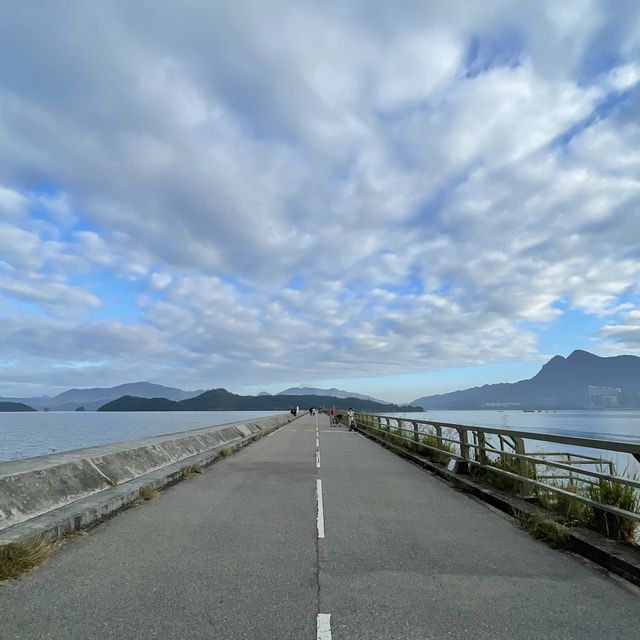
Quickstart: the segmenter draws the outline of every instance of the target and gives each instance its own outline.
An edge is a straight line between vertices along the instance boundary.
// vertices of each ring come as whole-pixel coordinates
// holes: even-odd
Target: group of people
[[[353,431],[356,430],[355,411],[350,407],[347,412],[347,420],[349,431]],[[340,422],[341,415],[336,412],[335,406],[333,406],[329,413],[330,422],[330,426],[338,426]]]
[[[329,414],[330,426],[334,427],[339,426],[342,415],[337,413],[335,405],[330,409]],[[355,411],[350,407],[347,412],[347,422],[350,431],[356,431]],[[308,410],[309,414],[313,416],[317,415],[318,409],[314,407],[310,407]],[[291,415],[297,416],[299,412],[299,407],[297,406],[290,410]]]

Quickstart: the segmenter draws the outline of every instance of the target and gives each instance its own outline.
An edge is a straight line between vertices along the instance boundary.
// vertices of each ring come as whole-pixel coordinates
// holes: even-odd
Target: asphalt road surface
[[[640,636],[640,596],[638,590],[578,557],[548,548],[514,526],[510,520],[354,432],[329,427],[327,417],[304,417],[169,489],[151,501],[128,510],[81,537],[68,542],[46,564],[19,580],[0,586],[0,638],[10,640],[145,640],[150,639],[229,640],[490,639],[637,640]]]

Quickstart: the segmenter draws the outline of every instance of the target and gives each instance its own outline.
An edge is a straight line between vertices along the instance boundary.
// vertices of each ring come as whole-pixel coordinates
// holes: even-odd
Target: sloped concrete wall
[[[240,443],[256,435],[271,431],[292,420],[288,413],[254,420],[129,441],[22,460],[0,463],[0,531],[123,484],[161,469],[207,452]]]

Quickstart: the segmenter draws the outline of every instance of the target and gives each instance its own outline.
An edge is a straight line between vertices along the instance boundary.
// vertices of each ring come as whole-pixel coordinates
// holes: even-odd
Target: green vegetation
[[[21,542],[11,543],[0,547],[0,582],[10,579],[17,578],[44,562],[51,554],[54,548],[53,544],[39,537],[34,537]]]
[[[639,512],[640,503],[638,492],[632,487],[600,478],[599,483],[587,486],[587,495],[594,501],[610,506],[633,512]],[[609,537],[630,542],[635,542],[637,522],[624,517],[595,508],[590,508],[587,525],[599,532]]]
[[[409,450],[420,454],[437,463],[446,464],[455,453],[454,447],[451,443],[432,433],[420,433],[416,441],[414,430],[399,427],[391,427],[388,432],[383,428],[383,432],[373,431],[379,436],[391,443]],[[372,426],[368,424],[362,423],[365,429]]]
[[[520,527],[538,539],[543,541],[553,548],[566,549],[570,547],[570,538],[569,540],[570,529],[562,524],[538,514],[529,514],[522,512],[514,514]]]
[[[565,521],[566,525],[579,526],[587,526],[590,515],[590,507],[584,503],[564,495],[536,487],[534,491],[538,502],[544,507],[560,515]],[[585,492],[584,484],[572,480],[568,482],[562,483],[555,480],[549,480],[544,483],[549,485],[572,493],[576,495],[583,495]]]
[[[420,443],[428,446],[426,447],[419,447],[424,451],[424,455],[429,458],[434,462],[445,464],[448,462],[455,453],[453,445],[449,442],[441,439],[436,435],[432,434],[426,434],[420,438]],[[427,448],[428,447],[435,447],[439,450],[437,451]]]
[[[517,493],[521,490],[521,481],[503,474],[498,471],[493,471],[489,468],[483,468],[472,465],[470,473],[473,478],[479,481],[501,490]],[[518,475],[520,474],[519,460],[514,456],[503,451],[495,460],[486,460],[485,464],[489,467],[509,472]],[[535,480],[535,470],[534,466],[528,463],[528,477]]]
[[[195,397],[177,401],[169,400],[165,398],[143,398],[127,395],[111,401],[100,407],[97,411],[186,411],[221,410],[276,410],[288,411],[293,407],[335,407],[339,410],[345,410],[351,407],[359,411],[417,412],[422,411],[422,407],[412,406],[389,405],[371,400],[356,398],[338,398],[330,396],[303,395],[245,396],[231,393],[221,388],[207,391]]]

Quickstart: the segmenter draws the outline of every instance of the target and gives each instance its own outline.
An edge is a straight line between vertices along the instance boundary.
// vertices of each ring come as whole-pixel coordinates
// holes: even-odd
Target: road
[[[359,434],[328,426],[328,418],[304,416],[251,446],[172,487],[153,500],[133,508],[104,523],[85,536],[69,541],[43,566],[23,578],[0,587],[0,639],[58,640],[239,639],[343,640],[472,638],[477,639],[638,639],[639,591],[570,553],[552,550],[518,529],[509,519],[399,458]]]

